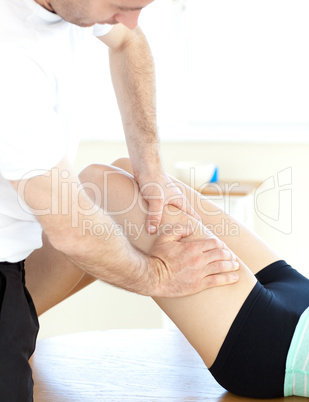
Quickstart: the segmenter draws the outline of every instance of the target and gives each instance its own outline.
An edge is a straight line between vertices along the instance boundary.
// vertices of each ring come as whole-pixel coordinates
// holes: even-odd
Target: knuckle
[[[222,247],[222,243],[219,239],[215,238],[213,239],[215,247],[219,248],[220,250]]]
[[[195,253],[197,249],[198,246],[197,243],[193,242],[187,242],[186,244],[189,252],[191,253]]]
[[[224,249],[217,249],[216,252],[216,257],[220,259],[224,259],[226,257],[226,253]]]
[[[216,286],[230,285],[236,283],[239,279],[240,278],[236,275],[232,274],[220,274],[216,275],[211,275],[205,278],[205,283],[206,283],[205,287],[207,288],[218,287]]]
[[[193,256],[192,258],[192,262],[193,266],[192,264],[193,267],[197,267],[201,265],[202,261],[201,257],[199,256]]]
[[[219,271],[223,271],[225,267],[225,265],[224,261],[218,261],[216,264]]]
[[[211,275],[207,277],[206,283],[208,287],[213,287],[217,285],[218,278],[216,277],[218,276],[212,275]]]
[[[209,242],[211,246],[215,249],[219,249],[221,248],[221,244],[220,240],[214,237],[213,237],[209,239]]]

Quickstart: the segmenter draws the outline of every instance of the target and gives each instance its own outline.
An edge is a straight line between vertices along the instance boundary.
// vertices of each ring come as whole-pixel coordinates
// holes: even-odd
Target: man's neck
[[[33,0],[43,7],[49,11],[54,13],[54,11],[51,5],[49,0]]]

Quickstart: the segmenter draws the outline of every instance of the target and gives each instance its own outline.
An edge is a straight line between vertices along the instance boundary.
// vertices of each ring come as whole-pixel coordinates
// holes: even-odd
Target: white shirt
[[[105,34],[112,28],[107,25],[96,25],[91,28],[82,28],[67,22],[40,6],[33,0],[1,0],[0,5],[0,183],[0,261],[19,261],[25,258],[35,249],[41,247],[41,227],[24,204],[20,203],[14,190],[8,180],[16,180],[28,178],[38,175],[44,170],[49,170],[66,156],[72,161],[75,156],[78,145],[78,133],[83,110],[83,101],[80,96],[80,85],[86,76],[82,69],[82,62],[88,37],[93,32],[97,37]]]

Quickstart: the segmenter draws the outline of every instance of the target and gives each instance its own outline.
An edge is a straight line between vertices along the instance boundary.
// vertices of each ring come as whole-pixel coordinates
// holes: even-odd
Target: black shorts
[[[296,271],[284,261],[277,261],[260,271],[256,276],[258,281],[246,300],[233,323],[215,361],[210,370],[215,379],[227,390],[238,395],[254,398],[270,398],[283,396],[286,358],[293,335],[300,316],[309,305],[309,280]]]
[[[34,350],[39,326],[36,311],[29,293],[25,286],[25,280],[24,261],[17,263],[10,263],[0,262],[0,401],[7,402],[29,402],[33,401],[33,384],[31,368],[28,361]]]

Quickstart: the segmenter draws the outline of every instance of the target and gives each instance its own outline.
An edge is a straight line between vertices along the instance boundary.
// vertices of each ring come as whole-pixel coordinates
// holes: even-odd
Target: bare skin
[[[222,237],[228,248],[236,254],[240,266],[239,273],[239,280],[236,284],[229,286],[220,286],[200,292],[192,296],[173,298],[153,298],[157,303],[172,319],[199,353],[208,367],[212,365],[231,325],[241,306],[256,283],[254,274],[269,264],[279,259],[279,256],[262,241],[230,216],[223,215],[211,215],[204,213],[218,208],[203,197],[187,187],[184,187],[188,197],[193,196],[195,206],[202,217],[203,223],[215,225],[223,219],[227,219],[239,227],[238,236],[227,236]],[[26,261],[27,285],[35,302],[39,314],[50,308],[54,305],[93,281],[92,277],[84,273],[77,268],[62,254],[58,252],[46,243],[42,249],[34,252]],[[108,184],[108,196],[105,207],[113,214],[115,222],[125,228],[131,225],[131,232],[126,232],[130,242],[137,248],[147,253],[151,250],[158,236],[148,234],[143,227],[147,207],[141,196],[136,194],[136,187],[132,183],[132,176],[119,170],[119,174],[114,174]],[[202,224],[174,207],[166,206],[163,216],[163,228],[170,227],[181,222],[185,227],[190,222],[195,225],[194,233],[182,241],[197,241],[202,238],[214,237],[211,233],[202,229]],[[92,180],[100,185],[99,176],[113,168],[106,166],[96,166],[97,177],[92,175]],[[115,163],[121,167],[130,170],[129,160],[120,160]],[[137,195],[138,202],[132,204]],[[170,242],[175,239],[170,235]],[[125,213],[117,213],[128,209]],[[87,169],[84,173],[86,179]]]
[[[249,268],[254,275],[264,267],[274,261],[278,260],[280,257],[272,248],[253,232],[249,230],[232,216],[226,214],[215,204],[188,186],[171,176],[172,181],[181,189],[192,203],[193,207],[198,211],[202,218],[202,223],[206,226],[210,226],[214,228],[224,220],[228,221],[231,227],[236,225],[239,233],[235,236],[231,236],[229,233],[217,234],[217,237],[225,243],[229,249],[233,251],[239,259],[241,259]],[[111,164],[133,175],[133,172],[129,158],[119,158]]]
[[[104,0],[66,0],[65,2],[61,0],[34,0],[39,4],[48,10],[57,14],[65,20],[71,23],[84,27],[88,27],[93,25],[96,23],[113,25],[120,23],[131,29],[137,28],[138,18],[142,9],[154,0]]]
[[[155,76],[152,54],[146,39],[141,29],[137,26],[139,15],[142,9],[154,0],[34,0],[48,10],[57,14],[65,20],[80,26],[90,26],[96,23],[115,25],[109,33],[98,38],[102,42],[109,47],[110,70],[122,120],[133,171],[143,196],[148,202],[149,209],[145,218],[146,222],[146,228],[149,233],[155,233],[159,227],[162,216],[164,201],[172,195],[178,195],[173,198],[172,204],[193,216],[199,218],[194,210],[181,191],[174,187],[170,187],[170,181],[162,165],[159,149],[159,139],[157,133]],[[150,186],[149,183],[156,183]]]
[[[71,223],[76,213],[60,216],[47,215],[38,217],[47,230],[43,235],[44,246],[40,249],[33,252],[26,260],[27,276],[27,282],[36,305],[39,315],[88,283],[98,278],[116,285],[121,282],[124,288],[143,294],[155,295],[157,290],[170,297],[173,292],[179,295],[184,292],[192,293],[193,289],[200,289],[232,283],[239,279],[229,272],[237,269],[230,253],[226,251],[222,253],[224,246],[223,242],[195,242],[191,245],[176,241],[170,242],[170,237],[162,235],[158,238],[159,242],[152,250],[150,255],[140,251],[133,244],[132,250],[138,258],[144,258],[145,275],[134,278],[135,266],[130,266],[131,262],[126,251],[130,245],[128,236],[120,236],[113,230],[108,238],[93,236],[89,227],[101,227],[106,230],[113,229],[115,221],[101,209],[79,220],[79,227],[72,228]],[[110,173],[112,168],[107,166],[91,166],[83,171],[78,178],[84,186],[85,196],[89,195],[85,211],[89,210],[89,203],[94,194],[92,190],[94,186],[100,193],[106,205],[99,205],[107,210],[111,200],[109,193],[110,186],[114,187],[117,193],[122,191],[122,174],[113,174],[104,178],[105,173]],[[39,187],[51,188],[50,177],[42,178],[37,177],[26,182],[26,191],[31,199],[28,203],[38,203],[41,211],[41,205],[48,206],[50,202],[50,196],[45,200],[40,200],[35,190]],[[130,180],[129,200],[132,193],[138,194],[137,185]],[[74,197],[81,202],[83,191]],[[56,180],[56,186],[62,188],[68,188],[60,183]],[[119,268],[122,261],[124,270],[118,272],[115,267]],[[194,262],[195,268],[194,275],[190,268]],[[57,237],[49,236],[50,231],[55,232]],[[53,243],[61,243],[60,250]],[[175,267],[170,265],[170,261],[175,261]],[[85,248],[90,250],[90,254],[84,252]],[[56,194],[58,189],[54,189],[51,194]],[[82,234],[76,237],[75,231]],[[181,254],[185,254],[187,258],[183,258]],[[149,280],[148,273],[153,279]],[[71,184],[70,188],[77,187]],[[92,200],[90,206],[94,207]],[[32,205],[35,210],[37,205]],[[70,253],[76,253],[77,257]],[[117,283],[114,282],[117,275]]]
[[[195,293],[215,285],[234,282],[238,279],[228,275],[216,277],[211,274],[218,272],[227,272],[235,267],[226,260],[232,256],[226,254],[221,256],[222,243],[208,242],[201,242],[191,245],[178,242],[174,242],[168,246],[162,243],[154,245],[151,257],[131,246],[126,237],[113,235],[103,242],[84,233],[84,222],[90,220],[92,224],[113,228],[114,221],[100,208],[92,212],[93,203],[80,184],[78,177],[69,161],[65,157],[50,172],[24,180],[15,180],[11,183],[35,215],[43,228],[45,248],[41,251],[42,255],[55,249],[66,256],[62,263],[71,271],[71,265],[75,265],[88,274],[109,283],[127,290],[145,295],[171,297]],[[148,202],[148,212],[145,216],[146,228],[151,234],[156,231],[161,220],[165,198],[176,194],[171,203],[191,215],[197,215],[181,191],[176,187],[169,187],[170,181],[163,169],[160,159],[156,123],[154,71],[150,49],[144,36],[139,28],[132,30],[136,26],[140,10],[150,2],[149,0],[37,0],[38,4],[55,13],[67,21],[84,26],[107,22],[116,25],[110,32],[99,39],[109,47],[111,71],[135,177],[143,196]],[[60,211],[46,214],[39,211],[53,210],[53,205],[66,205],[68,209],[64,214]],[[214,264],[216,260],[225,260],[223,269],[215,271]],[[180,250],[185,251],[186,259],[179,258]],[[188,269],[192,264],[194,260],[194,274]],[[64,194],[62,188],[69,188],[69,194]],[[158,187],[162,189],[161,194],[156,193]],[[86,181],[91,182],[92,174],[89,181],[85,172]],[[69,284],[64,285],[66,292]],[[55,173],[56,180],[51,176]]]
[[[170,299],[162,298],[153,298],[157,303],[179,328],[198,352],[208,368],[212,365],[227,334],[229,329],[237,314],[256,282],[254,275],[266,266],[280,259],[279,255],[245,227],[231,217],[223,213],[219,215],[214,215],[210,212],[218,211],[218,207],[190,188],[178,182],[183,190],[187,192],[187,196],[189,200],[195,199],[192,203],[202,218],[202,223],[196,221],[196,230],[191,236],[183,239],[183,241],[191,241],[214,235],[212,234],[203,234],[202,226],[210,225],[214,228],[223,219],[229,221],[231,225],[237,225],[240,233],[236,236],[225,235],[220,237],[236,255],[240,266],[239,274],[240,278],[236,285],[212,288],[191,296]],[[185,225],[192,219],[179,210],[174,216],[170,212],[172,207],[166,206],[162,221],[163,225],[168,225],[181,222]],[[154,241],[154,237],[149,236],[144,231],[138,240],[130,239],[134,244],[145,251],[150,250]],[[125,218],[142,225],[143,219],[143,213],[137,207],[132,213],[131,218],[120,216],[116,219],[123,224]],[[125,158],[117,161],[113,164],[131,172],[129,160]],[[120,198],[117,202],[120,209],[124,201]],[[205,211],[209,211],[208,215]]]

